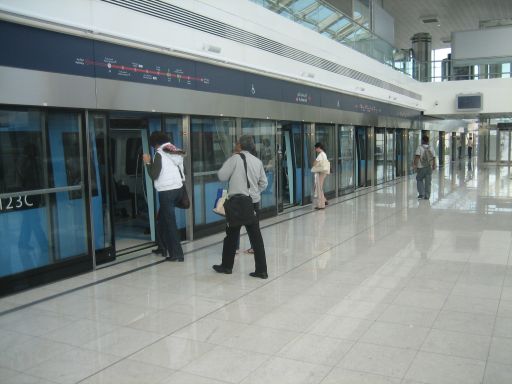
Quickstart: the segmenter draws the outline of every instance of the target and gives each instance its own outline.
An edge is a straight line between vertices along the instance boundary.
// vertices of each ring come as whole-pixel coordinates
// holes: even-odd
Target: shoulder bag
[[[231,227],[254,224],[258,220],[254,207],[253,202],[251,197],[243,194],[236,194],[228,197],[224,203],[224,207],[227,223],[227,225]],[[244,154],[240,153],[239,155],[243,160],[246,178],[248,192],[249,194],[250,185],[247,174],[247,162]]]
[[[175,206],[182,209],[189,209],[190,207],[190,201],[187,190],[185,185],[184,178],[183,174],[178,164],[176,164],[173,160],[173,162],[176,166],[177,167],[181,177],[182,181],[181,194],[180,198],[176,201]]]

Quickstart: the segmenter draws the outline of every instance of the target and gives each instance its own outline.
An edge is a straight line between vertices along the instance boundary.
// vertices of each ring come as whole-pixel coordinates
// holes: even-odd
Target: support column
[[[419,81],[426,82],[431,82],[431,45],[432,38],[430,33],[416,33],[411,39],[412,45],[413,61],[414,59],[413,68],[413,78]]]

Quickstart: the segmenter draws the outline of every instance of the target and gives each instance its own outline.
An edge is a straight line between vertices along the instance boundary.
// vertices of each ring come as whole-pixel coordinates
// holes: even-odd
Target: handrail
[[[13,198],[21,196],[29,196],[45,194],[52,193],[66,192],[78,190],[82,189],[82,185],[80,184],[78,185],[72,186],[60,187],[41,189],[25,191],[14,192],[8,193],[4,193],[0,194],[0,199]]]

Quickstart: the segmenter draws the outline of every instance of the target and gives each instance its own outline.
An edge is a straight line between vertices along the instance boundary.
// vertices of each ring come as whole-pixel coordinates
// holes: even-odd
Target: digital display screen
[[[480,94],[475,94],[473,95],[457,95],[457,110],[480,110],[482,107],[482,95]]]

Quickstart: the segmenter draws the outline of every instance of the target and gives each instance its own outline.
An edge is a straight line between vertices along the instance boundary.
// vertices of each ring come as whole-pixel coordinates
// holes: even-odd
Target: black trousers
[[[259,219],[254,224],[245,226],[248,234],[251,245],[254,251],[255,268],[255,272],[259,273],[263,272],[267,272],[266,258],[263,239],[261,233],[259,225]],[[222,266],[227,269],[232,269],[234,262],[237,246],[237,242],[240,235],[241,226],[226,226],[226,236],[224,239],[222,257]],[[259,203],[254,204],[255,211],[259,214]]]
[[[159,216],[157,224],[158,225],[159,241],[165,249],[164,257],[165,256],[172,258],[183,258],[184,256],[180,241],[179,235],[176,222],[175,207],[177,200],[181,198],[181,189],[175,189],[171,190],[158,192],[160,204]]]

